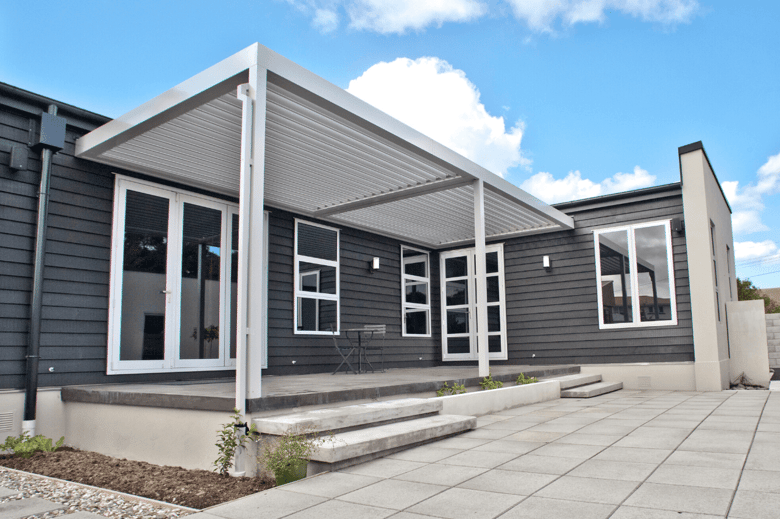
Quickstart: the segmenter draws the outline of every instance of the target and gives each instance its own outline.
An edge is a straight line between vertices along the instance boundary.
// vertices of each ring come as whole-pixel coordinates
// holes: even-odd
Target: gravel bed
[[[0,503],[23,498],[35,497],[66,505],[65,510],[38,515],[29,517],[39,519],[48,519],[79,511],[89,512],[111,518],[144,519],[173,519],[196,513],[189,509],[150,502],[142,499],[135,499],[123,494],[52,479],[32,474],[15,471],[0,467],[0,486],[19,491],[18,495],[0,499]]]

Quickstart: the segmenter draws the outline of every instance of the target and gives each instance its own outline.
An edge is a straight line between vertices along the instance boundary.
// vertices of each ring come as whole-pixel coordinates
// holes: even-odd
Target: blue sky
[[[780,285],[780,226],[780,30],[780,3],[695,0],[271,0],[262,2],[136,2],[1,2],[0,12],[0,80],[114,118],[256,41],[343,87],[550,202],[678,181],[677,146],[701,140],[733,206],[738,274],[764,287]]]

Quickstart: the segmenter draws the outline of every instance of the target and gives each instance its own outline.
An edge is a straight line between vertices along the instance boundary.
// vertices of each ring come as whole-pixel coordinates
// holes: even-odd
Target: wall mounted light
[[[380,267],[380,258],[378,257],[374,257],[370,263],[369,261],[369,269],[373,271],[374,270],[378,270]]]
[[[544,257],[543,255],[543,267],[549,272],[552,268],[551,261],[549,256],[545,255]]]

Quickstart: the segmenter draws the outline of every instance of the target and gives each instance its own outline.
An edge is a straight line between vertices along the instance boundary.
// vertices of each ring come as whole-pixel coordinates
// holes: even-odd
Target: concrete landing
[[[39,498],[25,498],[25,499],[9,501],[0,505],[0,518],[5,519],[20,519],[36,515],[41,515],[46,513],[65,509],[65,505],[55,503]]]
[[[594,375],[578,374],[568,375],[553,378],[560,383],[560,387],[562,391],[568,389],[601,382],[603,377],[599,374]]]
[[[561,398],[590,398],[616,391],[623,389],[623,382],[616,382],[612,383],[608,382],[598,382],[600,383],[591,384],[561,391]]]

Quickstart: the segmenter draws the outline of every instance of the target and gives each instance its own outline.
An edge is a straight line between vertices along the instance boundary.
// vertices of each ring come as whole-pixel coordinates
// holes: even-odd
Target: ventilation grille
[[[0,432],[7,432],[13,430],[14,416],[13,410],[8,412],[4,412],[0,413]]]

